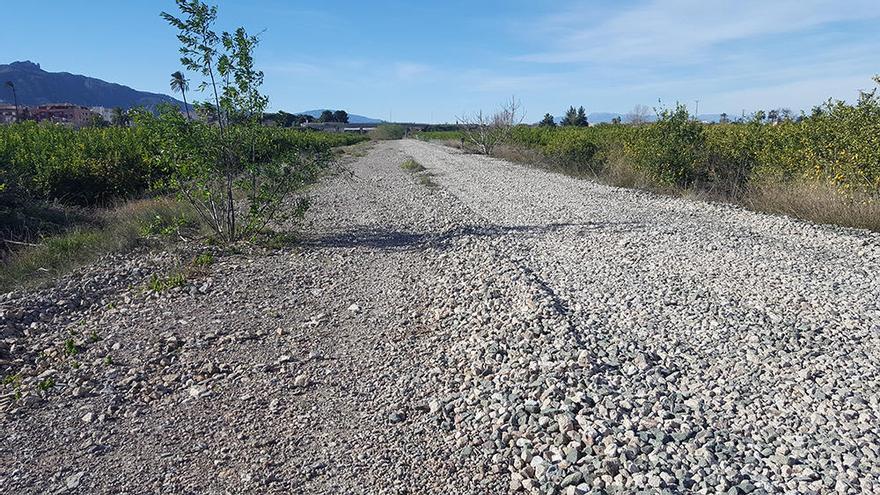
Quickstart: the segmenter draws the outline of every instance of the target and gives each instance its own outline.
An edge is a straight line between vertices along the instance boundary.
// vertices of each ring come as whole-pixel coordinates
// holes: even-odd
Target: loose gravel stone
[[[45,287],[0,296],[0,370],[7,379],[0,390],[0,478],[9,493],[46,493],[67,489],[84,493],[527,493],[531,494],[644,493],[880,493],[880,275],[880,239],[877,234],[811,224],[727,206],[614,188],[416,141],[375,143],[366,156],[343,163],[351,173],[328,176],[316,190],[299,246],[273,250],[254,248],[215,255],[215,264],[189,286],[159,294],[141,290],[148,278],[194,256],[190,251],[140,252],[106,259]],[[429,188],[398,166],[410,157],[425,166],[436,186]]]

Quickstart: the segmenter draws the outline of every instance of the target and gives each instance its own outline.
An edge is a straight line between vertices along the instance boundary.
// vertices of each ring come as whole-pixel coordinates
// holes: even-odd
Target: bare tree
[[[638,125],[643,124],[648,122],[648,117],[650,114],[650,109],[644,105],[639,104],[634,106],[632,110],[625,117],[626,122],[631,124]]]
[[[508,140],[514,127],[522,123],[525,115],[520,112],[521,103],[513,96],[509,102],[505,102],[493,115],[485,114],[481,110],[476,114],[458,118],[458,122],[462,127],[463,141],[475,147],[479,153],[491,156],[494,149]]]

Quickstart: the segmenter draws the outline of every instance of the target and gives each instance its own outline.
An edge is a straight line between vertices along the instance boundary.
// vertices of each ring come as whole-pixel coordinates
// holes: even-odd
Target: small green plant
[[[420,184],[430,189],[434,189],[439,187],[439,184],[433,181],[433,175],[429,173],[418,174],[417,179]]]
[[[180,231],[180,229],[186,226],[188,222],[184,216],[170,217],[159,215],[155,215],[150,221],[145,223],[141,226],[140,233],[142,237],[151,237],[156,236],[167,237],[172,236]]]
[[[193,264],[198,267],[206,267],[214,263],[214,255],[208,252],[204,252],[196,256],[194,260],[193,259]]]
[[[2,383],[4,385],[12,385],[15,387],[20,386],[21,378],[21,374],[12,374],[4,376]]]
[[[74,356],[79,353],[79,349],[73,339],[68,338],[64,342],[64,353],[69,356]]]
[[[256,238],[257,244],[267,249],[282,249],[288,247],[294,246],[298,240],[297,236],[291,233],[267,231]]]
[[[400,165],[402,169],[412,173],[422,172],[426,170],[424,166],[423,166],[413,159],[408,159]]]
[[[106,355],[103,361],[106,366],[110,366],[113,365],[113,361],[111,356],[110,355]]]
[[[81,366],[80,362],[76,361],[77,360],[72,360],[70,364],[73,369],[77,369]]]
[[[46,378],[42,380],[36,385],[39,391],[45,392],[49,391],[53,386],[54,388],[55,383],[54,379],[50,378]]]
[[[185,273],[177,272],[163,278],[155,274],[152,275],[148,283],[148,288],[154,292],[160,293],[173,288],[183,286],[187,278]]]
[[[100,336],[98,335],[97,331],[93,330],[92,330],[89,335],[89,340],[94,343],[95,343],[101,340]]]
[[[22,396],[22,379],[20,374],[12,374],[4,377],[3,382],[4,385],[11,385],[13,388],[13,396],[16,401],[20,400]]]

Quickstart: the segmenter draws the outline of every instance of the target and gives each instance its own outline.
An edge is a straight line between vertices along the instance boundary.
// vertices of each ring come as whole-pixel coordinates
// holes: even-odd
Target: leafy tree
[[[587,118],[583,105],[576,109],[572,106],[565,113],[565,116],[560,124],[564,126],[574,126],[583,127],[588,126]]]
[[[621,124],[622,120],[621,117],[617,116],[613,117],[611,122],[613,126],[614,125],[618,125]]]
[[[577,110],[573,106],[569,106],[571,107],[566,111],[565,115],[560,124],[560,125],[565,126],[572,126],[576,125],[577,119]]]
[[[730,120],[727,113],[721,113],[719,119],[719,123],[724,124],[726,124],[730,122]]]
[[[545,113],[544,117],[543,118],[539,123],[538,125],[542,127],[555,127],[556,125],[554,117],[549,113]]]
[[[334,116],[332,111],[328,110],[323,110],[319,117],[317,121],[322,123],[333,122],[333,118]]]
[[[325,156],[298,154],[296,149],[284,148],[268,139],[261,122],[269,99],[260,93],[264,73],[255,68],[253,53],[259,42],[259,37],[248,34],[243,27],[219,35],[212,29],[217,17],[217,8],[195,0],[175,0],[182,16],[162,12],[161,16],[179,31],[181,63],[186,69],[201,74],[206,80],[199,85],[200,90],[211,90],[214,104],[201,104],[195,108],[217,122],[216,132],[193,132],[200,123],[185,121],[179,112],[163,111],[156,123],[145,117],[145,122],[156,126],[167,142],[167,158],[172,171],[171,183],[193,206],[204,222],[212,228],[218,240],[230,242],[259,233],[276,217],[284,200],[298,183],[297,167],[309,167],[327,160]],[[243,219],[239,218],[235,198],[237,190],[244,197]],[[306,203],[301,201],[294,211],[301,214]]]
[[[127,111],[120,107],[115,107],[112,111],[112,125],[118,127],[128,127],[131,123],[131,119]]]
[[[105,120],[103,116],[96,113],[89,117],[89,122],[88,126],[91,127],[104,128],[109,126],[109,123]]]
[[[585,127],[589,125],[587,119],[584,107],[580,106],[577,111],[575,125],[581,127]]]
[[[333,122],[345,123],[349,123],[349,117],[346,111],[342,110],[337,110],[333,112]]]
[[[186,97],[186,92],[189,88],[189,84],[183,73],[180,71],[175,71],[171,76],[170,86],[172,91],[181,93],[184,104],[186,114],[188,120],[191,119],[190,113]]]

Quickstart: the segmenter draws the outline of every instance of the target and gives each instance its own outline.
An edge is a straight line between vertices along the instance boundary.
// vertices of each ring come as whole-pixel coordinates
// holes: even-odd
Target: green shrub
[[[193,259],[193,264],[198,267],[206,267],[211,265],[214,261],[214,256],[210,252],[206,252],[198,255]]]
[[[675,110],[665,109],[660,113],[656,122],[651,125],[638,127],[634,140],[627,149],[635,164],[661,185],[687,187],[693,184],[699,173],[699,169],[706,160],[705,136],[702,124],[690,118],[686,108],[679,104]]]
[[[408,159],[399,166],[405,171],[416,173],[421,172],[426,170],[425,167],[413,159]]]
[[[369,134],[372,139],[381,140],[393,140],[402,139],[406,134],[406,129],[404,126],[395,124],[381,124],[371,131]]]
[[[215,126],[193,123],[185,137],[149,112],[133,112],[138,125],[131,127],[117,127],[73,129],[58,125],[29,122],[0,126],[0,184],[0,204],[9,204],[26,200],[59,200],[65,203],[81,205],[105,204],[115,199],[138,197],[148,191],[165,192],[171,170],[182,158],[183,147],[205,153],[215,147],[218,131]],[[329,151],[332,147],[354,144],[368,139],[362,135],[314,132],[296,129],[261,127],[254,130],[258,135],[249,151],[256,161],[266,161],[281,156],[299,153],[319,153]],[[173,136],[175,145],[169,146],[168,136]]]

